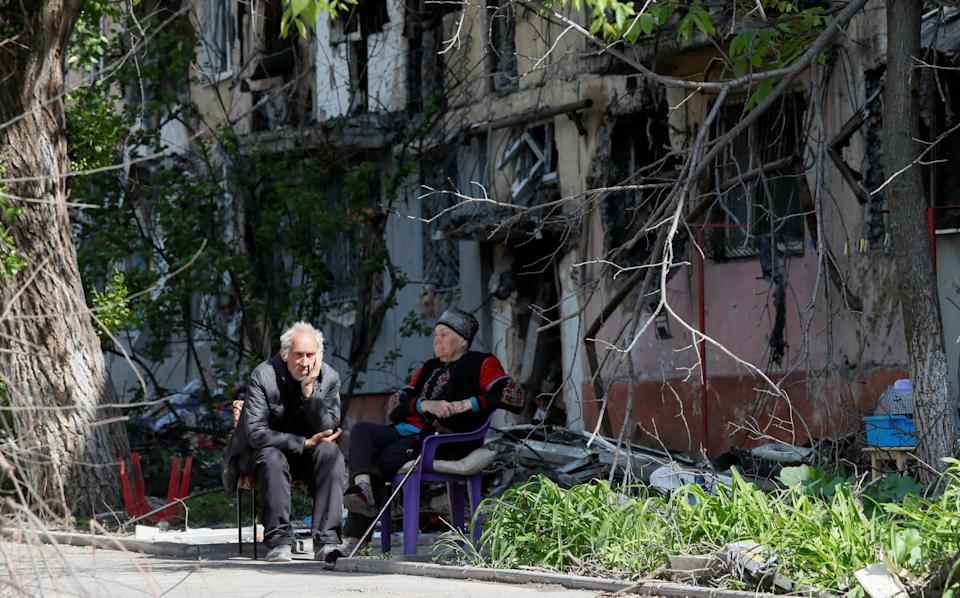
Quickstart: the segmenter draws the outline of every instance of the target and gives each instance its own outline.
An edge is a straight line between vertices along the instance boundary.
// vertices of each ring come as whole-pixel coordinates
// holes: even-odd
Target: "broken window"
[[[231,53],[233,36],[232,19],[232,13],[229,0],[205,0],[203,4],[203,16],[201,36],[201,68],[207,75],[216,78],[231,70]]]
[[[312,85],[305,73],[311,66],[306,59],[309,55],[300,44],[299,37],[293,33],[286,36],[280,35],[284,6],[282,0],[266,0],[253,6],[250,21],[254,38],[252,44],[256,51],[254,55],[256,65],[249,79],[244,81],[245,91],[251,91],[253,104],[252,126],[254,131],[273,129],[288,125],[297,125],[312,120]]]
[[[421,199],[421,214],[424,219],[433,221],[423,226],[423,279],[438,292],[448,292],[459,287],[459,248],[457,242],[447,237],[444,231],[449,228],[450,224],[458,220],[460,210],[453,210],[434,220],[436,216],[458,204],[461,200],[451,194],[431,194]],[[458,171],[458,162],[457,153],[436,154],[430,161],[432,168],[427,169],[427,185],[432,188],[471,193],[469,190],[456,188],[461,177]]]
[[[646,261],[652,248],[652,236],[648,235],[628,249],[624,245],[629,242],[646,222],[652,211],[668,188],[639,190],[628,187],[642,184],[647,185],[669,181],[675,178],[673,162],[665,160],[669,143],[665,105],[662,112],[642,112],[618,117],[611,133],[605,185],[611,187],[627,187],[626,189],[610,192],[604,196],[602,206],[605,248],[609,253],[609,258],[621,265],[636,265]]]
[[[335,21],[337,31],[344,37],[354,33],[362,37],[368,37],[373,34],[383,32],[385,26],[389,21],[389,16],[385,0],[361,0],[348,11],[339,13]]]
[[[525,202],[541,184],[556,183],[558,179],[557,170],[558,155],[554,139],[554,128],[552,121],[528,126],[515,132],[509,140],[505,150],[497,166],[497,170],[505,173],[511,183],[511,197],[518,202]]]
[[[368,108],[369,91],[367,53],[367,39],[361,36],[357,39],[347,42],[347,59],[350,82],[350,104],[349,113],[365,112]]]
[[[369,107],[369,98],[368,37],[374,34],[383,32],[385,24],[390,21],[385,0],[361,0],[352,9],[337,16],[331,30],[331,45],[343,44],[348,67],[349,79],[350,105],[348,113],[353,114],[366,111]]]
[[[716,222],[722,232],[722,256],[727,258],[750,257],[758,255],[761,246],[774,247],[778,253],[802,253],[804,234],[799,182],[803,175],[798,170],[798,162],[802,153],[803,101],[796,95],[791,95],[771,107],[758,121],[730,143],[717,158],[715,174],[716,191],[719,198]],[[737,105],[725,111],[719,123],[722,132],[728,130],[743,118],[744,108]]]
[[[929,148],[924,158],[923,173],[924,189],[935,217],[935,227],[939,232],[960,230],[960,202],[953,191],[960,185],[960,137],[946,134],[960,122],[954,98],[960,97],[960,79],[954,71],[939,70],[922,73],[921,96],[926,109],[922,112],[921,125],[921,139],[940,139],[938,143]],[[945,58],[934,54],[939,63],[943,63]],[[874,183],[872,189],[876,189],[881,183]]]
[[[263,4],[263,27],[259,44],[261,51],[257,72],[253,78],[287,77],[295,74],[297,58],[296,35],[292,33],[286,36],[281,36],[281,29],[283,10],[283,3],[279,0],[271,0]]]
[[[405,35],[408,39],[407,81],[408,97],[407,109],[413,113],[442,109],[446,100],[443,90],[444,81],[443,77],[444,65],[442,50],[444,15],[460,9],[460,5],[455,2],[439,2],[435,0],[407,0],[405,18]]]
[[[489,90],[494,92],[503,91],[509,91],[517,88],[518,78],[515,36],[515,29],[516,17],[512,2],[508,0],[487,0],[488,57],[487,62],[489,70]]]

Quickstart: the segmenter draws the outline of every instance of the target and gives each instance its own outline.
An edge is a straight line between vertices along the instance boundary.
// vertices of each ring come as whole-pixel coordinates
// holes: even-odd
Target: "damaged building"
[[[684,224],[672,244],[674,262],[664,288],[642,286],[644,267],[656,258],[656,231],[645,228],[676,180],[716,94],[662,85],[631,67],[631,61],[654,65],[657,74],[693,82],[716,79],[716,51],[703,40],[679,41],[669,29],[612,52],[568,25],[587,22],[587,14],[571,7],[544,12],[525,2],[450,3],[427,0],[364,0],[332,19],[322,15],[309,38],[280,36],[281,0],[195,0],[199,72],[189,91],[207,127],[233,125],[242,153],[324,151],[330,159],[369,162],[377,172],[370,206],[382,210],[386,250],[405,280],[385,314],[351,401],[351,418],[382,419],[384,398],[432,351],[428,336],[409,332],[410,315],[428,323],[453,303],[476,313],[482,326],[475,348],[494,352],[528,393],[531,418],[696,455],[715,456],[771,437],[794,444],[858,433],[884,388],[907,373],[900,309],[891,290],[896,280],[883,193],[869,193],[883,182],[879,129],[885,50],[883,6],[874,3],[854,17],[841,40],[758,121],[719,153],[684,206]],[[935,253],[952,394],[956,395],[960,322],[960,207],[950,199],[954,155],[949,140],[924,171],[932,211],[928,242]],[[347,372],[364,306],[358,290],[345,285],[323,323],[333,367]],[[957,124],[956,74],[942,72],[925,80],[924,132],[931,140]],[[949,9],[926,20],[923,44],[945,64],[952,64],[960,42],[960,18]],[[714,139],[735,126],[750,108],[745,96],[729,99],[709,132]],[[333,274],[350,267],[356,240],[342,239],[325,246]],[[388,295],[393,280],[385,271],[373,299]]]

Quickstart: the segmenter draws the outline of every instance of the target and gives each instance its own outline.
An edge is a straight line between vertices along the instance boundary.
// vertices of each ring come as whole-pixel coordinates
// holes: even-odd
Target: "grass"
[[[944,564],[952,561],[960,551],[960,462],[953,460],[944,475],[944,493],[932,500],[909,494],[898,503],[884,488],[866,494],[847,480],[827,477],[815,470],[788,472],[789,487],[766,494],[734,472],[732,485],[719,487],[713,495],[696,486],[685,487],[664,498],[643,488],[615,489],[599,481],[564,490],[543,476],[509,490],[500,497],[483,502],[484,529],[479,546],[462,549],[460,555],[475,564],[503,568],[539,567],[569,573],[638,578],[666,563],[669,554],[708,554],[733,541],[753,541],[769,547],[778,555],[779,571],[797,582],[862,596],[853,574],[856,570],[883,560],[912,587],[922,587]]]

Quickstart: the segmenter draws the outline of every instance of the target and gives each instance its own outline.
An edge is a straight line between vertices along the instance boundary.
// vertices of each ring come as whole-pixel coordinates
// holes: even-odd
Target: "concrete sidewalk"
[[[405,598],[512,598],[556,596],[566,598],[596,597],[596,592],[566,590],[558,586],[530,585],[513,585],[397,575],[382,575],[328,571],[313,561],[299,560],[286,564],[270,564],[243,558],[203,561],[168,558],[89,547],[55,546],[43,544],[24,544],[0,541],[0,595],[117,597],[140,596],[200,597],[204,598],[274,596],[287,598],[312,596],[355,598],[359,595]]]

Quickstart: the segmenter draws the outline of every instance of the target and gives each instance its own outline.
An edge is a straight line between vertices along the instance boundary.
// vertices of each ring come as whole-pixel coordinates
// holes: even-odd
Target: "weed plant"
[[[463,549],[460,554],[476,564],[501,568],[543,568],[570,573],[639,578],[667,563],[668,554],[712,554],[729,542],[752,541],[767,546],[776,554],[780,572],[799,583],[862,596],[853,572],[881,560],[913,587],[922,587],[948,563],[954,561],[960,548],[960,461],[951,460],[941,482],[942,494],[929,500],[908,492],[917,486],[904,480],[890,482],[908,496],[895,501],[887,484],[863,491],[851,480],[832,477],[811,468],[788,469],[782,478],[788,487],[765,493],[734,471],[732,485],[716,487],[712,494],[697,486],[687,486],[663,497],[643,487],[613,488],[602,480],[564,490],[546,477],[537,477],[481,504],[484,527],[479,546]]]

